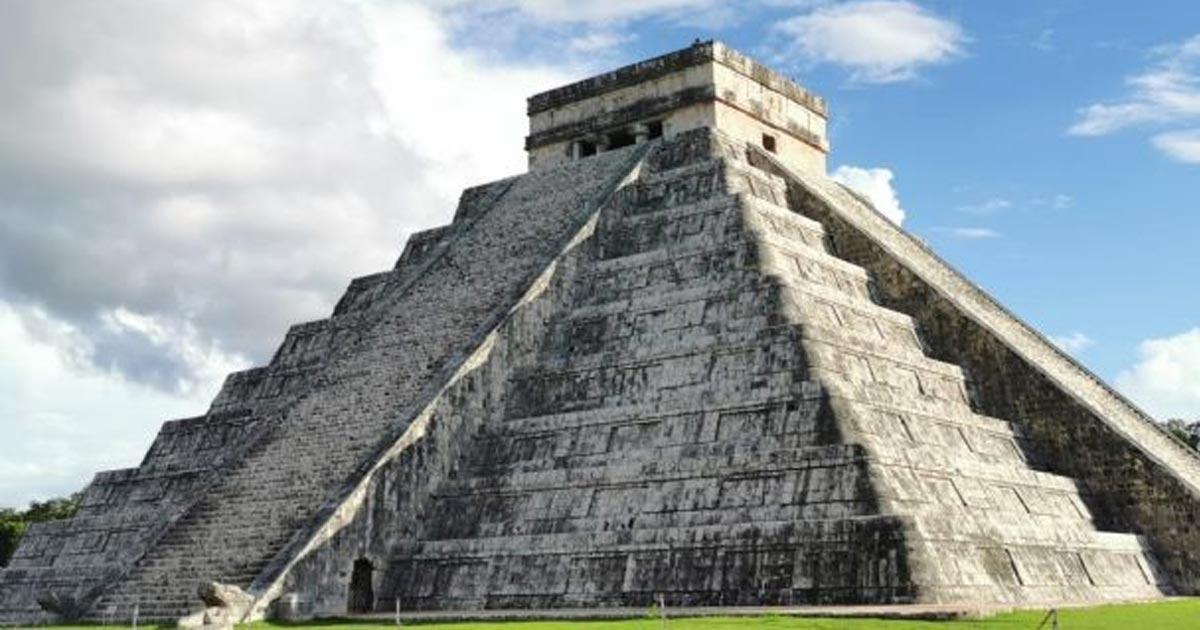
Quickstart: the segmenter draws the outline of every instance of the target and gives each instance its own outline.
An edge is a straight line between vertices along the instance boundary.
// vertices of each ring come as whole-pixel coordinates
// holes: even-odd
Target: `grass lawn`
[[[876,630],[997,630],[1036,629],[1044,616],[1045,612],[1023,611],[977,620],[945,621],[909,621],[895,620],[804,618],[772,616],[760,617],[717,617],[667,620],[667,628],[673,630],[838,630],[853,629]],[[1063,630],[1163,630],[1200,628],[1200,597],[1182,600],[1157,603],[1120,605],[1064,610],[1059,614],[1059,627]],[[551,621],[521,622],[405,623],[410,627],[418,626],[423,630],[663,630],[662,622],[656,618],[617,621]],[[376,630],[393,626],[389,623],[363,623],[331,620],[297,624],[261,622],[238,627],[248,630],[270,630],[302,627],[329,630]],[[70,628],[95,630],[96,626],[54,626],[54,630],[66,630]]]

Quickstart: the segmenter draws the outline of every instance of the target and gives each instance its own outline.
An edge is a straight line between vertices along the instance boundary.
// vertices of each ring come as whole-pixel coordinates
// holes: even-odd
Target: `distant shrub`
[[[6,508],[0,509],[0,567],[7,566],[20,541],[28,527],[32,523],[70,518],[77,512],[82,496],[80,491],[67,497],[51,499],[44,502],[32,502],[27,510],[21,511]]]
[[[1190,423],[1180,419],[1170,419],[1165,424],[1166,428],[1179,440],[1194,449],[1200,450],[1200,421]]]

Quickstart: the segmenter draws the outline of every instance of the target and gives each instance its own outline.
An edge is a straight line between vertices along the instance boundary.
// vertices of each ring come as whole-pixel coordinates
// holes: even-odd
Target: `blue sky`
[[[7,439],[0,465],[0,505],[15,505],[77,489],[98,469],[136,465],[162,420],[202,413],[226,372],[266,361],[289,323],[325,316],[350,278],[390,267],[408,233],[449,221],[460,188],[523,171],[524,99],[529,94],[708,38],[718,38],[775,66],[830,101],[831,172],[864,192],[963,272],[1154,414],[1200,419],[1200,298],[1194,288],[1200,265],[1200,216],[1192,210],[1200,188],[1200,5],[1188,2],[1123,3],[761,0],[732,6],[715,0],[447,0],[405,1],[213,0],[181,12],[170,2],[17,1],[0,4],[0,429]]]

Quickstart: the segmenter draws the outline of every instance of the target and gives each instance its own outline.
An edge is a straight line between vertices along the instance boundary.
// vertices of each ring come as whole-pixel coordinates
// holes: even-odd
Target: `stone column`
[[[648,125],[644,123],[635,123],[632,127],[632,133],[635,139],[635,143],[640,144],[646,142],[649,138],[650,129]]]

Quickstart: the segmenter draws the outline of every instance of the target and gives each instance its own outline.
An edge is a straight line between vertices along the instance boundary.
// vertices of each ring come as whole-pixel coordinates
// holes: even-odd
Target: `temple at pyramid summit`
[[[138,466],[96,474],[74,519],[33,525],[0,579],[0,621],[16,624],[58,618],[176,620],[195,625],[383,611],[641,607],[660,600],[671,606],[941,603],[1024,604],[1142,599],[1200,592],[1200,458],[1111,388],[825,172],[827,104],[820,97],[719,42],[706,42],[530,97],[527,173],[464,190],[452,223],[410,236],[393,269],[352,280],[328,319],[292,325],[269,364],[233,374],[202,416],[166,421]]]

